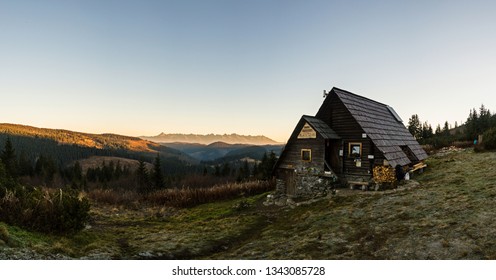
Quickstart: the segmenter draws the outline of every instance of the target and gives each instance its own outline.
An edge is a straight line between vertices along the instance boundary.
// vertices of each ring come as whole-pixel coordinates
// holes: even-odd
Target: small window
[[[349,156],[352,157],[361,157],[362,153],[362,143],[349,143]]]
[[[311,149],[302,149],[301,152],[301,157],[302,161],[310,162],[311,160]]]

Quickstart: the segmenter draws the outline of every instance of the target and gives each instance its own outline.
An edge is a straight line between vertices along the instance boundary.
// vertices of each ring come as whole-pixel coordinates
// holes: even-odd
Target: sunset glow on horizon
[[[480,1],[414,1],[410,2],[382,1],[185,1],[26,1],[0,1],[0,94],[1,98],[0,123],[12,123],[93,133],[113,133],[134,136],[152,136],[160,133],[264,135],[279,142],[286,142],[302,114],[315,115],[323,101],[322,91],[338,87],[394,107],[406,125],[411,114],[418,114],[422,122],[427,121],[434,127],[447,121],[452,125],[464,123],[471,108],[478,108],[482,103],[494,113],[496,109],[496,51],[496,3]]]

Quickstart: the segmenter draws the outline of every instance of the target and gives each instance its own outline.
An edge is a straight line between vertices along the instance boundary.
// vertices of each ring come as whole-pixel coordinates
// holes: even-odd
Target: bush
[[[30,188],[22,186],[18,186],[14,188],[0,187],[0,220],[10,224],[42,232],[59,233],[75,232],[83,229],[89,218],[89,211],[90,207],[89,202],[86,198],[80,197],[78,192],[70,189],[64,190],[60,189],[56,190],[46,190],[38,188]]]
[[[485,132],[483,135],[483,139],[482,144],[486,150],[492,150],[496,149],[496,127],[493,127]]]
[[[233,183],[215,186],[210,188],[197,188],[193,189],[189,188],[163,190],[157,191],[146,196],[145,200],[154,204],[164,205],[176,207],[191,207],[205,203],[245,196],[249,196],[273,190],[274,186],[273,182],[263,181],[249,181],[251,182],[237,183]]]
[[[129,191],[122,191],[107,189],[95,189],[88,192],[88,197],[93,201],[97,203],[115,205],[127,205],[127,206],[131,205],[139,199],[139,194],[135,192]]]
[[[5,244],[9,243],[10,237],[9,231],[8,230],[5,225],[0,225],[0,240],[2,240]]]
[[[474,146],[473,141],[456,141],[452,143],[452,146],[456,146],[455,147],[464,149],[466,148],[470,148]]]

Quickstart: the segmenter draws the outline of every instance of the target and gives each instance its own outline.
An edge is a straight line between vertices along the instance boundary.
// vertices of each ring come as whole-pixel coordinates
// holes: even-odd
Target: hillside
[[[160,146],[156,143],[138,138],[113,134],[94,134],[84,133],[66,130],[41,128],[23,125],[0,123],[0,134],[6,134],[31,137],[50,139],[55,141],[60,144],[75,145],[82,147],[86,147],[100,149],[119,149],[142,152],[153,152],[158,150]]]
[[[143,136],[140,138],[147,140],[153,141],[159,143],[195,143],[208,145],[215,142],[223,142],[229,144],[247,144],[256,145],[279,144],[277,142],[265,136],[237,135],[239,134],[209,134],[205,135],[197,134],[168,134],[162,133],[156,136]]]
[[[337,194],[312,203],[294,207],[262,206],[266,194],[206,204],[186,209],[144,206],[138,208],[95,205],[92,211],[93,219],[86,230],[74,236],[52,236],[31,233],[0,223],[3,233],[0,248],[0,258],[26,258],[161,259],[496,259],[494,236],[496,226],[494,200],[496,196],[496,175],[491,164],[496,160],[496,153],[475,153],[469,150],[443,152],[428,159],[426,172],[396,190],[373,192],[354,191],[339,189]]]
[[[89,167],[94,169],[102,166],[103,162],[107,164],[111,162],[115,163],[119,162],[121,166],[127,166],[133,173],[137,169],[139,165],[139,161],[131,159],[119,157],[101,156],[91,156],[91,157],[77,161],[80,163],[83,173],[86,173]],[[153,166],[151,163],[145,163],[145,165],[148,170],[152,170]]]
[[[10,138],[18,156],[21,156],[32,163],[41,155],[50,156],[60,166],[65,166],[72,163],[77,160],[81,160],[89,158],[93,156],[104,156],[124,158],[135,160],[141,159],[148,162],[152,162],[159,153],[164,162],[164,168],[168,168],[170,173],[186,172],[199,162],[186,154],[174,149],[149,141],[134,137],[111,134],[92,134],[56,129],[48,129],[22,125],[12,124],[0,124],[0,146],[2,148],[7,138]]]

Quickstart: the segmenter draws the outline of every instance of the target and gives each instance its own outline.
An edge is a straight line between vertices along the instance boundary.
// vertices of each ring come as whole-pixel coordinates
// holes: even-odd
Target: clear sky
[[[155,135],[159,133],[232,133],[268,136],[278,141],[285,142],[302,114],[314,115],[323,101],[322,92],[336,86],[387,104],[395,108],[405,122],[414,112],[434,126],[446,120],[452,124],[465,121],[471,108],[478,108],[482,103],[496,112],[496,1],[254,1],[236,0],[128,1],[118,0],[0,1],[0,122],[15,123],[98,133],[109,132],[130,135]]]

